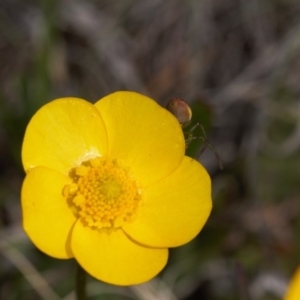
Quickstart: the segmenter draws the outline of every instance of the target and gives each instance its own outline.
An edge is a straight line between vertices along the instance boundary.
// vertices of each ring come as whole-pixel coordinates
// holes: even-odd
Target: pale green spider
[[[208,147],[214,154],[219,163],[220,169],[224,169],[220,158],[217,152],[209,142],[204,128],[202,124],[198,122],[187,130],[183,130],[191,124],[192,115],[192,111],[190,107],[183,99],[179,98],[171,98],[168,102],[165,108],[175,116],[182,127],[185,139],[186,148],[188,148],[190,144],[193,140],[200,140],[203,142],[203,146],[200,150],[196,156],[196,158],[200,156]],[[196,128],[200,128],[202,135],[195,135]]]

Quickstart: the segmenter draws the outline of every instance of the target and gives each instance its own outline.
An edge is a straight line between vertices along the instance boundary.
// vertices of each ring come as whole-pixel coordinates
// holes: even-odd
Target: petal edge
[[[67,204],[66,200],[62,195],[62,190],[64,185],[70,183],[69,178],[57,172],[47,168],[42,167],[38,167],[33,169],[29,172],[24,180],[21,193],[23,218],[23,227],[27,234],[35,245],[43,252],[55,258],[69,258],[73,257],[68,241],[71,228],[76,219]]]
[[[96,156],[106,154],[107,150],[107,136],[106,129],[100,114],[94,105],[82,99],[76,98],[62,98],[51,101],[39,109],[31,119],[26,129],[22,150],[22,160],[24,168],[26,172],[31,169],[38,166],[43,166],[51,168],[67,175],[70,169],[83,161]]]
[[[168,249],[159,249],[144,247],[131,241],[120,229],[110,233],[100,232],[84,226],[79,219],[75,225],[72,233],[71,244],[72,250],[76,259],[83,268],[91,275],[98,279],[111,284],[120,285],[124,286],[138,284],[148,281],[158,274],[165,265],[168,258]]]
[[[180,125],[176,118],[168,111],[162,107],[152,99],[138,93],[126,91],[120,91],[109,95],[99,100],[95,104],[103,118],[106,126],[109,140],[110,150],[110,155],[124,160],[128,166],[130,166],[136,178],[140,183],[142,187],[147,186],[165,177],[175,170],[179,165],[184,157],[185,143],[183,133]]]
[[[176,247],[185,244],[194,238],[201,230],[207,220],[212,208],[211,191],[211,181],[207,172],[203,166],[195,160],[186,156],[182,163],[174,173],[160,181],[145,189],[146,199],[143,207],[141,207],[137,220],[131,223],[125,223],[123,227],[124,231],[135,240],[145,245],[156,247]]]

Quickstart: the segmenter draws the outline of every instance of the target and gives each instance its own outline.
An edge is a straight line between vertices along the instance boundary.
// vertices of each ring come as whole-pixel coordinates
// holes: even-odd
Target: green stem
[[[77,263],[76,282],[76,291],[75,289],[76,295],[76,299],[79,300],[87,300],[86,289],[86,273],[84,269]]]

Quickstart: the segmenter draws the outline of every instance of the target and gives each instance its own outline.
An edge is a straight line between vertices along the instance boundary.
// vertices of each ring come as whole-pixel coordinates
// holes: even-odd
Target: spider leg
[[[192,134],[193,133],[189,133],[186,138],[185,141],[186,148],[188,148],[190,144],[194,138]]]
[[[185,132],[186,138],[186,147],[187,149],[192,141],[197,139],[202,141],[203,142],[203,146],[196,156],[196,158],[199,158],[205,151],[208,148],[213,152],[217,160],[218,160],[219,166],[221,170],[223,169],[223,165],[219,155],[212,145],[210,144],[206,134],[206,132],[202,124],[198,122],[187,132]],[[201,131],[203,136],[197,136],[193,135],[194,130],[199,127]]]
[[[222,171],[223,169],[223,165],[219,155],[212,145],[210,144],[208,140],[202,137],[197,137],[202,140],[204,144],[202,148],[198,153],[196,156],[196,158],[200,157],[204,152],[208,147],[214,154],[219,164],[219,167]]]
[[[199,123],[196,124],[200,124],[196,126],[199,126],[205,139],[208,141],[208,139],[206,133],[206,132],[203,125]]]
[[[189,140],[189,142],[190,144],[192,140],[198,139],[202,141],[203,142],[203,146],[196,156],[196,158],[199,158],[205,151],[208,148],[213,152],[219,164],[219,167],[222,171],[223,169],[223,165],[221,159],[219,155],[212,145],[209,142],[209,141],[206,136],[203,126],[200,123],[199,127],[203,129],[203,135],[205,136],[191,136]]]
[[[204,130],[203,126],[198,122],[197,123],[196,122],[194,126],[193,124],[193,126],[190,130],[189,128],[189,132],[193,132],[196,128],[200,126],[201,127],[202,126],[202,130],[201,128],[202,132]]]
[[[202,153],[203,155],[204,151],[208,148],[206,147],[209,147],[209,144],[207,139],[201,136],[194,136],[193,135],[192,140],[201,140],[203,144],[202,148],[201,149],[197,154],[196,157],[199,157]]]
[[[208,147],[214,154],[219,164],[219,167],[222,171],[223,169],[223,165],[221,159],[219,155],[212,145],[208,142],[208,141],[207,139],[206,147]],[[200,156],[204,151],[203,150],[202,152],[203,148],[199,153],[198,155]]]
[[[197,123],[201,130],[204,137],[205,143],[205,147],[203,147],[199,154],[200,155],[205,151],[207,147],[213,152],[217,160],[218,160],[219,166],[220,169],[223,170],[223,165],[219,155],[212,145],[210,144],[208,139],[206,135],[206,132],[202,124],[198,123]]]
[[[204,129],[203,127],[200,123],[195,123],[197,124],[193,125],[194,126],[187,131],[183,133],[187,136],[185,140],[186,144],[186,148],[188,148],[189,144],[193,141],[191,140],[197,139],[200,137],[195,137],[193,134],[194,131],[197,127],[202,126],[201,131],[202,129],[202,133]],[[205,137],[207,136],[204,133]],[[203,141],[204,143],[204,140]]]

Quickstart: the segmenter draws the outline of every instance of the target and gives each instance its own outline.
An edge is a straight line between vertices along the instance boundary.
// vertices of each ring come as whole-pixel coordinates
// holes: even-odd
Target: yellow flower
[[[194,159],[184,156],[185,143],[181,128],[175,117],[148,97],[132,92],[116,92],[105,97],[93,105],[85,100],[74,98],[64,98],[55,100],[42,107],[32,118],[27,128],[24,139],[22,153],[23,166],[27,174],[22,189],[23,227],[34,244],[42,251],[51,256],[64,259],[74,257],[88,273],[100,280],[117,285],[129,285],[141,283],[151,279],[165,266],[168,256],[168,248],[179,246],[188,242],[198,234],[209,216],[212,207],[211,196],[211,182],[206,170]]]
[[[284,300],[299,300],[300,298],[300,267],[298,267],[298,268],[293,276],[293,277],[289,285],[288,289],[284,298]]]

